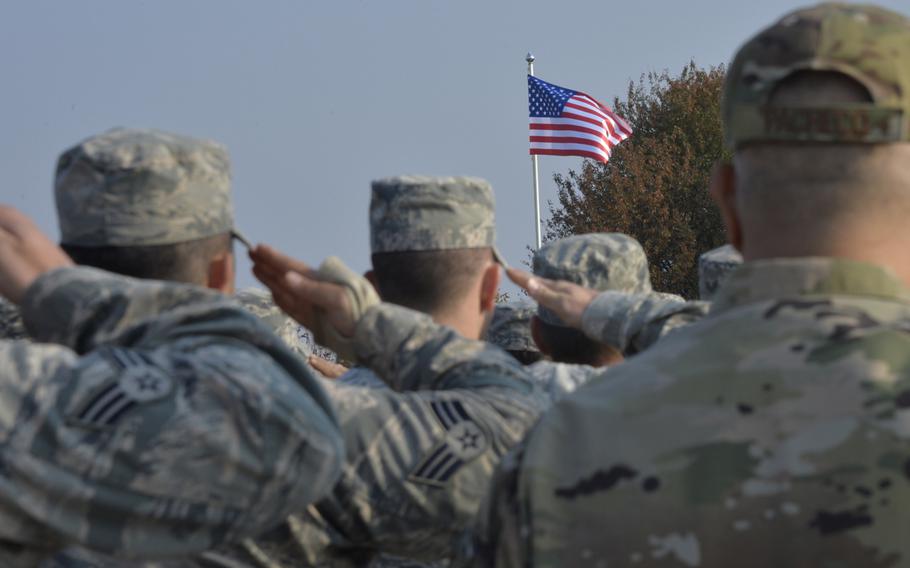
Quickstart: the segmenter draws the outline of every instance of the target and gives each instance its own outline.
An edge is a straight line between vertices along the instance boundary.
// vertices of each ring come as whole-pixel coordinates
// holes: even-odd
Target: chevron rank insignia
[[[103,383],[86,397],[86,401],[78,405],[75,413],[70,419],[83,425],[99,428],[112,426],[140,404],[154,401],[168,396],[173,391],[173,380],[142,355],[118,349],[112,349],[105,354],[111,365],[111,378]]]
[[[444,486],[462,466],[481,455],[487,448],[488,443],[486,433],[470,418],[461,401],[441,400],[431,402],[432,409],[446,431],[445,439],[431,450],[412,472],[409,477],[412,481],[439,486]]]

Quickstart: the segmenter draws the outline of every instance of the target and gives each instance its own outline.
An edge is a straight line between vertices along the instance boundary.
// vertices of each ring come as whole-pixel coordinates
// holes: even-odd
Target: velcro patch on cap
[[[174,380],[138,353],[113,348],[105,354],[111,366],[111,376],[90,393],[83,402],[78,403],[75,407],[75,412],[68,417],[70,421],[94,428],[102,428],[115,425],[126,415],[141,404],[159,400],[169,395],[173,390]]]
[[[431,450],[412,472],[409,477],[412,481],[438,486],[444,486],[462,466],[483,454],[488,445],[487,436],[481,427],[472,420],[461,402],[456,400],[440,400],[430,403],[434,412],[446,431],[446,438]]]
[[[770,141],[788,141],[834,143],[887,143],[907,140],[906,120],[902,109],[874,107],[866,105],[848,105],[821,108],[805,107],[781,107],[765,105],[742,105],[735,108],[729,128],[730,141],[736,146],[749,142]]]

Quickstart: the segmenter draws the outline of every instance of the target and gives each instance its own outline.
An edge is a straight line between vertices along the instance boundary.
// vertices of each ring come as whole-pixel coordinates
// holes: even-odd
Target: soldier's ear
[[[500,280],[500,265],[495,263],[490,263],[484,271],[481,284],[481,312],[491,312],[495,309],[497,296]]]
[[[541,329],[541,320],[536,316],[532,316],[530,324],[532,339],[537,346],[541,353],[548,357],[551,357],[551,351],[550,347],[546,341]]]
[[[229,252],[217,256],[209,263],[208,272],[207,287],[229,295],[234,293],[235,267],[235,262],[234,255]]]
[[[728,242],[738,250],[742,251],[743,240],[741,220],[736,204],[736,190],[734,166],[729,162],[719,162],[714,168],[710,181],[709,192],[713,200],[719,209],[726,229]]]

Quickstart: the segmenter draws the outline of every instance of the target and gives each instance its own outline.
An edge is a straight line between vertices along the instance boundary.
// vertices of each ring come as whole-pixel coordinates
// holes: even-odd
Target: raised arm
[[[267,246],[259,245],[251,255],[256,275],[271,290],[277,304],[300,323],[315,332],[320,343],[371,368],[392,388],[399,391],[467,387],[489,382],[521,388],[529,383],[527,373],[514,359],[503,351],[485,342],[466,339],[453,330],[437,324],[428,316],[403,307],[381,303],[368,282],[345,267],[338,259],[329,258],[318,271]],[[511,385],[514,378],[522,379],[521,385]]]
[[[0,291],[15,301],[23,301],[25,323],[38,339],[58,341],[83,353],[62,346],[0,342],[0,541],[19,546],[23,555],[76,543],[127,557],[155,558],[191,554],[260,532],[327,492],[337,476],[343,452],[334,416],[316,378],[258,321],[218,295],[189,286],[128,280],[90,269],[69,267],[68,259],[31,224],[0,207]],[[0,545],[0,559],[12,559],[17,553]]]

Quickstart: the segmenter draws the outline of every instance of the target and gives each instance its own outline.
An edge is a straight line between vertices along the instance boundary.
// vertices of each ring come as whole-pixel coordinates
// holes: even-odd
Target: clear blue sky
[[[369,267],[367,214],[371,178],[407,173],[479,175],[495,187],[500,248],[512,263],[521,263],[534,236],[526,114],[525,52],[535,52],[537,74],[548,81],[587,92],[607,102],[624,92],[629,81],[650,70],[679,70],[692,58],[702,67],[726,62],[746,37],[800,3],[792,1],[693,0],[664,2],[432,0],[398,1],[85,0],[81,1],[11,0],[0,3],[0,170],[0,201],[23,209],[56,237],[51,176],[58,153],[85,137],[114,126],[154,127],[217,140],[229,146],[234,166],[234,193],[239,227],[254,240],[272,243],[311,263],[336,253],[358,271]],[[578,158],[541,158],[542,210],[555,195],[551,173],[579,166]],[[244,262],[238,280],[243,286],[254,283]],[[889,0],[880,4],[907,11],[906,0]]]

